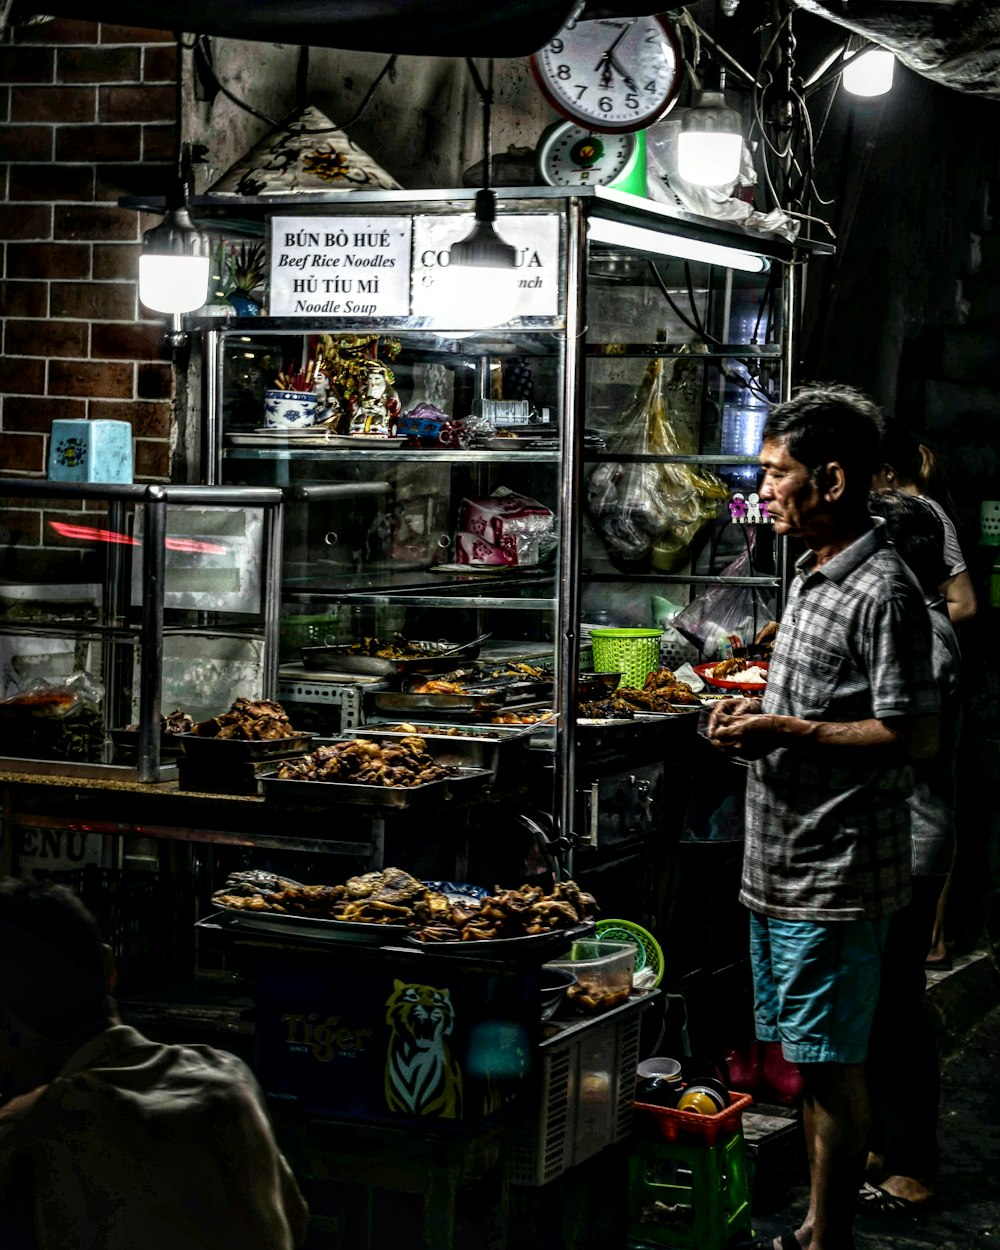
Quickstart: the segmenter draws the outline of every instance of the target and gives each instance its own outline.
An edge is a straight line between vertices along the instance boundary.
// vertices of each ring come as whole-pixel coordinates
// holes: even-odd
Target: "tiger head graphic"
[[[455,1014],[449,990],[395,980],[393,992],[387,1001],[386,1021],[390,1028],[385,1077],[386,1102],[391,1110],[428,1117],[456,1118],[461,1115],[462,1093],[462,1072],[452,1058],[447,1040],[454,1028]]]

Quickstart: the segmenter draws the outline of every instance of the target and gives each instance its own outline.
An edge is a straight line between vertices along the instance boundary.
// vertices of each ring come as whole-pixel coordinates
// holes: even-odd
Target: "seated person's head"
[[[109,956],[94,918],[72,891],[50,883],[9,880],[0,882],[0,1079],[7,1088],[25,1088],[25,1071],[73,1047],[113,1022],[114,1014],[109,995]]]
[[[926,500],[900,490],[875,490],[869,497],[869,511],[885,520],[887,536],[916,579],[927,599],[937,597],[939,587],[949,576],[943,553],[944,527],[940,517]]]

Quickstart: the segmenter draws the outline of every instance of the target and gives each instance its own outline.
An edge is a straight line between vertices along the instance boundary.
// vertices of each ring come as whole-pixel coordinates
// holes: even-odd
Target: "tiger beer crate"
[[[538,1036],[538,968],[427,954],[396,944],[380,948],[325,940],[304,946],[297,937],[280,946],[253,946],[245,971],[256,982],[255,1072],[268,1097],[323,1117],[458,1133],[471,1132],[506,1116],[523,1089]],[[422,1038],[423,1057],[402,1052],[408,1014],[417,1032],[428,1027],[429,1013],[448,1016],[435,1047]],[[440,1050],[442,1061],[435,1067],[423,1062],[432,1050]],[[414,1088],[399,1089],[398,1072],[408,1073]],[[421,1009],[422,1021],[406,1003],[408,998]],[[280,930],[270,942],[280,942]]]
[[[566,1026],[540,1044],[534,1091],[520,1103],[522,1110],[512,1127],[510,1153],[510,1179],[515,1185],[543,1186],[601,1150],[627,1137],[631,1131],[642,1012],[659,994],[656,990],[599,1016]]]

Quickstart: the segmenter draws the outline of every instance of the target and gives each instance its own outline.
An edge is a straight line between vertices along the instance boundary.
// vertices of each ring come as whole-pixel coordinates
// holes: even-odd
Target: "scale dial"
[[[563,117],[601,133],[622,133],[643,129],[666,114],[675,102],[681,81],[682,65],[679,41],[668,19],[654,15],[569,22],[542,48],[531,56],[530,64],[538,86],[550,104]]]
[[[542,137],[538,151],[539,170],[546,183],[553,186],[609,185],[628,177],[638,157],[640,147],[635,133],[600,134],[570,122],[560,122],[549,128]]]

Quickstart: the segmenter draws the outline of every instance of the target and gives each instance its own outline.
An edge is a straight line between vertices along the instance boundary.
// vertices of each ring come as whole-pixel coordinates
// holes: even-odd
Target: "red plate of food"
[[[736,693],[753,694],[762,693],[767,685],[768,661],[725,660],[699,664],[694,666],[694,671],[711,687]],[[718,677],[715,670],[719,670]]]

